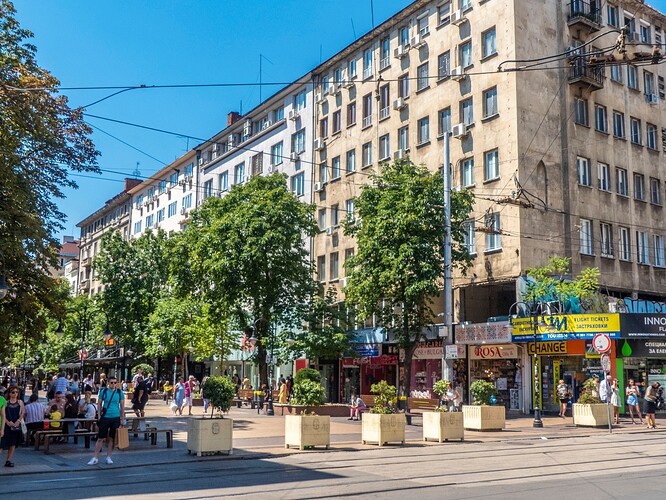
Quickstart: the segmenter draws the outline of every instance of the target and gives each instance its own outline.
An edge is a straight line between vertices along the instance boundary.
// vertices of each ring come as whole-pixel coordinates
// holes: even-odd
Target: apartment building
[[[312,190],[312,154],[313,132],[312,127],[313,105],[313,86],[310,75],[306,75],[267,99],[242,117],[236,113],[229,114],[226,128],[197,148],[198,164],[201,170],[201,181],[198,187],[197,204],[201,203],[211,196],[224,196],[233,186],[245,183],[253,175],[268,175],[277,172],[286,174],[289,189],[306,203],[310,203]]]
[[[339,221],[354,214],[354,198],[372,170],[381,170],[381,163],[407,157],[436,171],[442,167],[444,133],[449,133],[453,185],[472,190],[477,198],[474,212],[467,226],[467,246],[475,261],[466,275],[455,275],[454,314],[457,321],[480,322],[491,316],[505,316],[516,297],[517,278],[529,267],[543,265],[551,255],[571,256],[575,273],[585,266],[600,266],[602,283],[611,294],[658,294],[664,291],[664,231],[662,227],[664,138],[663,66],[651,64],[666,27],[666,17],[640,1],[604,2],[564,2],[473,0],[433,1],[416,1],[315,69],[315,199],[320,230],[313,244],[318,279],[327,286],[344,287],[344,262],[354,251],[355,242],[343,235]],[[630,26],[622,52],[612,49],[618,42],[619,26]],[[566,53],[548,63],[535,59]]]
[[[125,179],[124,188],[120,193],[108,201],[99,209],[76,225],[80,228],[79,259],[79,274],[77,295],[86,295],[91,296],[103,291],[103,284],[97,280],[92,264],[94,258],[101,249],[101,238],[108,231],[119,231],[125,240],[130,238],[130,231],[131,197],[129,191],[142,181],[136,179]]]
[[[196,161],[196,152],[192,150],[163,168],[128,191],[131,198],[131,217],[130,238],[137,238],[146,231],[156,231],[160,228],[170,234],[181,231],[190,219],[190,210],[196,206],[197,194],[198,171],[195,167]]]

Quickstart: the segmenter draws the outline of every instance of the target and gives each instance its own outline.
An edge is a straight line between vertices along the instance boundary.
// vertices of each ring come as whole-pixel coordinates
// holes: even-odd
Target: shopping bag
[[[118,449],[123,450],[129,448],[129,433],[127,427],[119,427],[116,432],[116,445]]]

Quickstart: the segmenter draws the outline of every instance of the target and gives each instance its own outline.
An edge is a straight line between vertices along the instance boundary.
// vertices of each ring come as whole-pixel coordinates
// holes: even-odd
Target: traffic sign
[[[597,352],[601,353],[605,353],[611,350],[611,342],[610,337],[606,334],[598,334],[593,337],[592,343],[593,347]]]
[[[610,355],[606,354],[602,354],[600,360],[601,362],[601,366],[603,370],[606,374],[611,372],[611,364]]]

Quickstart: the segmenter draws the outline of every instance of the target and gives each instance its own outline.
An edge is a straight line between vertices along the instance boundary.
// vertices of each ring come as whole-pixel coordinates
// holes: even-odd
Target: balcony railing
[[[372,124],[372,116],[370,115],[365,117],[364,117],[362,121],[362,126],[363,128],[370,127]]]
[[[380,109],[379,118],[381,120],[382,120],[389,117],[390,113],[390,107],[388,106],[385,107]]]
[[[601,11],[599,7],[599,1],[591,2],[580,0],[574,0],[569,3],[568,20],[568,25],[571,26],[577,25],[586,27],[591,31],[598,31],[601,27]]]
[[[589,85],[592,90],[596,90],[603,88],[605,76],[603,66],[592,66],[587,61],[580,57],[579,59],[575,60],[571,68],[569,79],[569,83],[581,83]]]

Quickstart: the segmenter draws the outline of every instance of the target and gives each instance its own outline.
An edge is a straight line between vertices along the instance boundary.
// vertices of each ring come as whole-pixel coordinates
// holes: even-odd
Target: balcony
[[[79,286],[79,290],[85,292],[89,291],[90,287],[90,280],[88,279],[84,279],[80,282]]]
[[[581,0],[574,0],[568,4],[568,12],[567,23],[569,27],[583,30],[589,33],[595,32],[601,30],[601,12],[599,8],[599,1],[592,2],[588,2]]]
[[[372,116],[370,115],[368,116],[363,117],[362,124],[362,128],[366,128],[372,126]]]
[[[569,83],[573,85],[578,85],[583,88],[589,88],[590,91],[598,90],[603,88],[605,79],[603,66],[591,66],[587,61],[582,58],[577,58],[572,64],[569,77]]]
[[[81,260],[81,265],[85,267],[90,267],[92,264],[92,258],[89,256],[85,257],[84,256]]]

